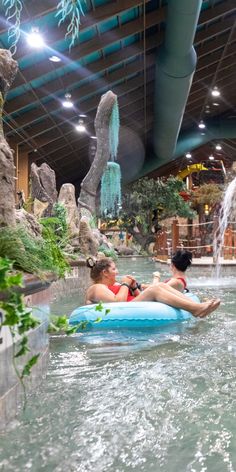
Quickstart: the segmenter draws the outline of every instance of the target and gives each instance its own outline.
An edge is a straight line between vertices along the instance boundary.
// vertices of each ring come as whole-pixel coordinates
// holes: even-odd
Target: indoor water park
[[[235,104],[236,6],[234,0],[43,0],[1,0],[0,5],[0,445],[0,472],[35,472],[236,472],[236,185],[236,125]]]

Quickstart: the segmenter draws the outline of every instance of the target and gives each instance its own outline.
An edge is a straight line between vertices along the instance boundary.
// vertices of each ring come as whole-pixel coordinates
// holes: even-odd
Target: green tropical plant
[[[113,248],[109,248],[104,245],[100,245],[98,249],[98,251],[104,253],[105,256],[108,257],[112,258],[115,262],[118,258],[117,253],[115,252]]]
[[[54,273],[60,276],[64,275],[66,271],[70,268],[62,252],[58,246],[53,233],[45,228],[44,231],[44,238],[36,238],[27,232],[25,228],[19,226],[15,228],[5,227],[0,228],[0,257],[6,257],[11,260],[15,268],[20,269],[26,272],[35,274],[42,276],[45,271]]]
[[[24,356],[29,356],[30,351],[28,334],[29,330],[36,328],[41,322],[32,315],[32,309],[25,306],[22,295],[19,289],[23,288],[23,277],[21,273],[16,273],[13,269],[13,264],[9,259],[0,257],[0,290],[2,298],[0,301],[0,334],[3,326],[8,327],[10,333],[12,338],[12,352],[13,366],[17,377],[22,387],[24,397],[23,408],[26,408],[26,392],[25,377],[30,375],[32,368],[38,361],[40,353],[35,354],[27,359],[24,365],[20,368],[17,361]],[[69,335],[86,328],[88,322],[80,322],[74,326],[70,326],[66,315],[60,316],[55,316],[51,315],[50,322],[48,328],[48,333],[57,332],[62,332]],[[94,309],[101,314],[104,310],[105,317],[111,310],[105,309],[102,303],[98,303]],[[103,319],[99,316],[93,323],[99,323]]]
[[[27,333],[32,329],[38,326],[40,322],[32,315],[32,310],[24,306],[22,294],[16,289],[23,286],[22,279],[22,274],[13,272],[13,265],[11,261],[6,258],[0,258],[0,292],[4,292],[4,300],[0,300],[0,308],[4,315],[0,325],[0,329],[4,326],[8,326],[12,339],[12,343],[13,364],[15,372],[22,386],[24,395],[24,408],[26,403],[26,389],[24,381],[25,377],[30,375],[32,367],[36,364],[39,357],[39,353],[34,355],[28,359],[21,369],[17,366],[17,360],[23,356],[27,355],[30,351]]]
[[[68,227],[66,220],[66,211],[65,207],[61,204],[60,203],[56,203],[53,207],[53,216],[51,217],[45,217],[40,219],[40,223],[44,226],[43,227],[49,230],[54,234],[55,238],[54,238],[57,243],[60,247],[60,248],[64,248],[69,240]]]

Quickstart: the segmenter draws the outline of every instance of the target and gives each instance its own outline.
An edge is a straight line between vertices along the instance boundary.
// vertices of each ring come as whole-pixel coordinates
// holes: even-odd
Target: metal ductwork
[[[195,149],[213,140],[232,139],[236,139],[236,118],[235,118],[221,120],[217,119],[206,122],[205,121],[206,127],[204,130],[204,135],[202,132],[197,126],[193,129],[188,130],[180,134],[175,153],[173,159],[169,159],[165,162],[156,160],[156,157],[154,157],[145,163],[144,166],[139,174],[136,178],[139,178],[146,175],[151,172],[174,159],[184,155],[185,153],[190,152]]]
[[[156,158],[162,160],[162,165],[170,160],[174,155],[179,132],[185,108],[197,62],[196,53],[193,47],[193,43],[202,3],[202,0],[169,0],[168,5],[167,24],[164,44],[161,47],[157,55],[156,68],[155,95],[154,139],[154,147]]]

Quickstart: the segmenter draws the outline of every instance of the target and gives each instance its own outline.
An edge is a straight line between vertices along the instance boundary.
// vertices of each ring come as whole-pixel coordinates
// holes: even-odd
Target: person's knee
[[[159,283],[154,286],[158,288],[160,289],[161,288],[166,288],[166,284],[163,282],[159,282]]]

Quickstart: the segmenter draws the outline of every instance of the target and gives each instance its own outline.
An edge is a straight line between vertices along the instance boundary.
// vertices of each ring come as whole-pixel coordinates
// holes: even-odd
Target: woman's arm
[[[124,277],[121,282],[127,285],[121,285],[119,291],[116,295],[111,292],[106,285],[102,284],[95,284],[89,288],[87,292],[86,299],[88,301],[92,301],[92,303],[98,303],[99,301],[104,302],[114,302],[127,301],[127,297],[131,280],[127,278],[127,281]]]
[[[183,292],[185,287],[184,286],[183,282],[180,280],[176,278],[172,277],[168,282],[164,282],[168,285],[172,287],[178,291],[181,292]]]

